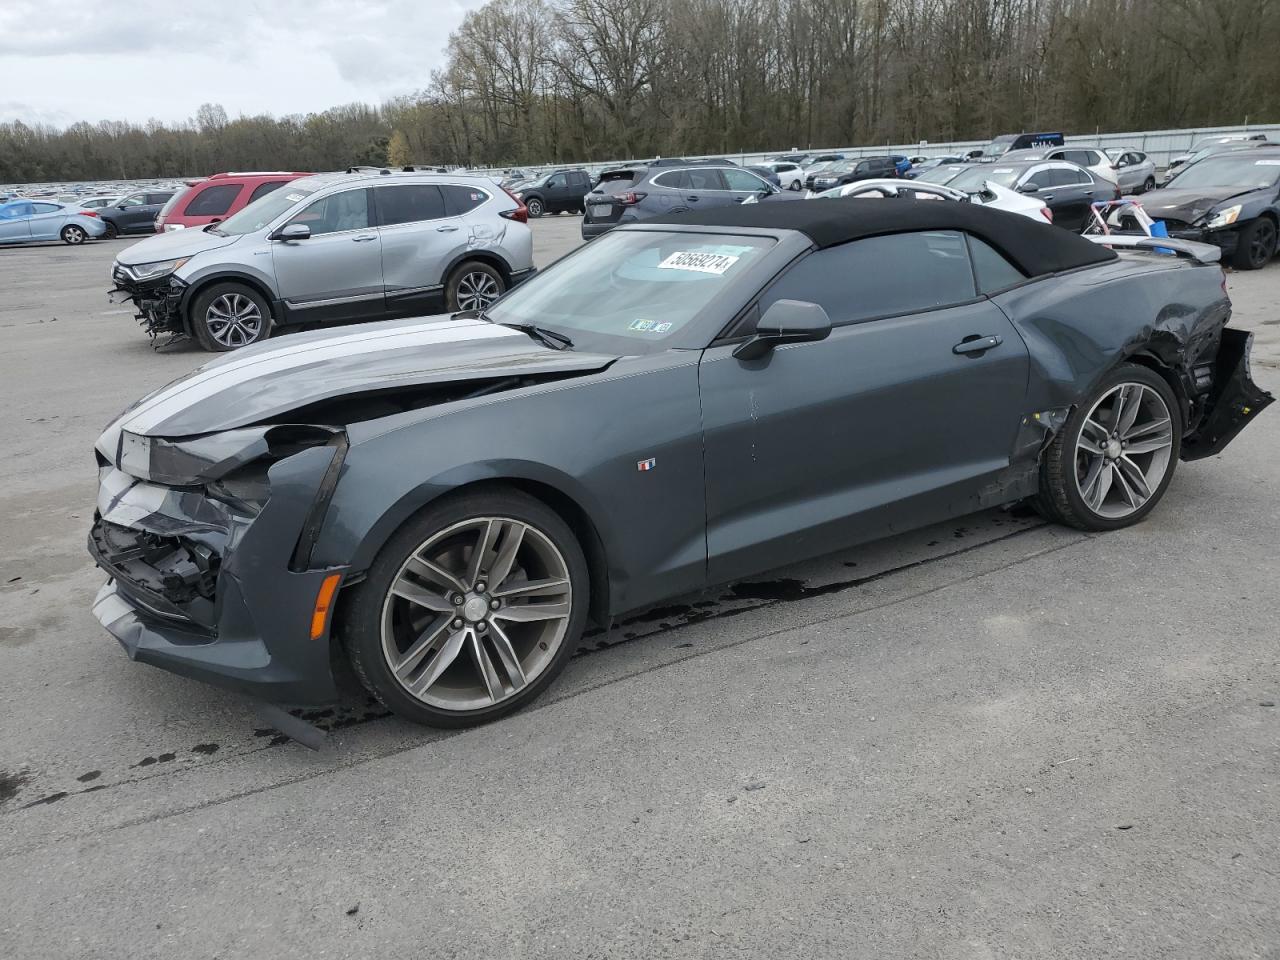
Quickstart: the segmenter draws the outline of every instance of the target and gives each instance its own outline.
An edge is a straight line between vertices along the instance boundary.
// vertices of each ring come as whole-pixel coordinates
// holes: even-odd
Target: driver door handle
[[[353,242],[357,242],[358,243],[371,241],[376,239],[376,235],[360,235],[352,238]]]
[[[455,225],[447,225],[443,226],[436,227],[437,232],[453,232],[458,231],[459,227]]]
[[[994,335],[982,337],[974,335],[953,346],[953,353],[959,355],[984,353],[1002,343],[1002,336]]]
[[[696,201],[700,198],[696,195],[688,195],[685,200],[692,201]]]

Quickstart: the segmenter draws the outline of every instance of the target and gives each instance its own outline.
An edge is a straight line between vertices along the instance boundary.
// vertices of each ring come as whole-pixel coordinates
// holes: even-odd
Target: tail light
[[[616,195],[613,199],[625,205],[635,205],[646,199],[647,193],[643,192],[628,191],[628,192]]]
[[[1045,218],[1048,223],[1053,224],[1053,212],[1049,207],[1045,206],[1040,209],[1041,215]]]
[[[84,210],[80,211],[81,215],[96,218],[100,217],[98,213],[92,210]]]
[[[513,210],[500,211],[499,215],[506,219],[521,223],[527,224],[528,220],[528,209],[526,205],[506,188],[502,187],[503,192],[507,194],[518,206]]]

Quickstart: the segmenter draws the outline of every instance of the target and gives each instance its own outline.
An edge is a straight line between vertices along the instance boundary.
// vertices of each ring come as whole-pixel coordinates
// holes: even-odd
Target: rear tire
[[[1154,176],[1149,176],[1144,182],[1141,193],[1145,193],[1155,189],[1156,187],[1156,182]]]
[[[109,240],[116,239],[119,235],[119,229],[112,220],[104,220],[106,230],[105,228],[104,238]]]
[[[465,310],[482,310],[504,293],[507,286],[502,274],[494,267],[481,261],[474,260],[462,262],[451,274],[446,284],[446,308],[450,313]]]
[[[435,727],[455,728],[487,723],[519,709],[541,694],[562,670],[578,645],[589,607],[589,574],[583,551],[564,519],[540,501],[514,489],[499,488],[448,496],[422,510],[395,533],[374,559],[366,579],[342,595],[336,631],[359,680],[382,704],[405,719]],[[474,552],[486,544],[478,563]]]
[[[61,229],[60,236],[64,243],[71,245],[79,245],[85,242],[88,238],[87,232],[81,227],[75,224],[70,224]]]
[[[260,294],[244,284],[229,282],[215,284],[202,292],[195,299],[191,307],[190,328],[200,346],[209,352],[226,352],[263,341],[271,335],[273,325],[269,306]]]
[[[1129,526],[1143,520],[1164,495],[1176,469],[1182,434],[1181,408],[1170,386],[1160,375],[1145,367],[1126,362],[1113,370],[1089,396],[1074,409],[1041,458],[1040,492],[1032,501],[1037,510],[1048,519],[1084,530],[1105,531]]]
[[[1267,217],[1261,216],[1238,231],[1237,246],[1232,259],[1232,264],[1235,268],[1243,270],[1255,270],[1266,266],[1275,255],[1277,247],[1277,225]]]
[[[803,181],[797,179],[790,182],[788,189],[794,191],[799,191],[803,189]]]

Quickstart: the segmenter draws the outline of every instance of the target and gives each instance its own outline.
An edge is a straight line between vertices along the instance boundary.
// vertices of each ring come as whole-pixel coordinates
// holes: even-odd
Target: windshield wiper
[[[474,313],[481,320],[524,332],[547,347],[558,350],[573,349],[573,340],[562,334],[533,324],[496,321],[482,310]]]

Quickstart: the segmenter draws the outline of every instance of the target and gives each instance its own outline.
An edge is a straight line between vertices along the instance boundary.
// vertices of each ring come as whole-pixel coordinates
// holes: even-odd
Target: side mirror
[[[289,223],[273,233],[269,238],[273,240],[290,241],[295,241],[309,239],[311,235],[310,227],[306,224],[298,223]]]
[[[1017,188],[1017,192],[1025,194],[1031,194],[1038,193],[1039,187],[1034,183],[1025,183]]]
[[[825,310],[818,304],[811,302],[785,299],[777,301],[769,307],[759,321],[754,335],[734,349],[733,355],[740,360],[752,360],[760,358],[779,345],[787,343],[819,341],[828,337],[832,329],[830,320]]]

